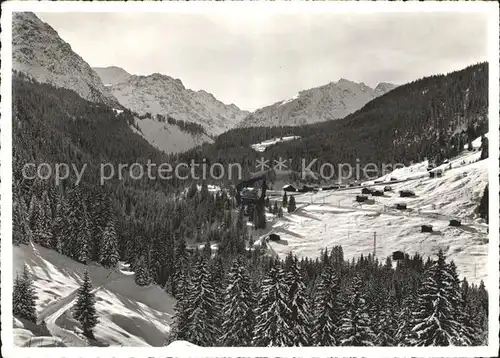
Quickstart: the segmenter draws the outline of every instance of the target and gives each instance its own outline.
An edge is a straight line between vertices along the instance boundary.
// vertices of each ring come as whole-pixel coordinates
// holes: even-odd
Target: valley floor
[[[393,174],[381,179],[385,181],[397,174],[398,180],[412,179],[394,184],[384,182],[374,188],[383,190],[386,185],[391,185],[392,191],[385,193],[383,197],[371,197],[375,201],[371,204],[359,204],[354,198],[362,192],[360,187],[343,190],[296,194],[297,210],[272,224],[271,232],[277,233],[282,239],[278,242],[269,242],[270,247],[279,257],[285,257],[290,251],[300,257],[318,257],[325,247],[342,245],[346,259],[375,253],[381,261],[397,250],[412,254],[416,252],[422,255],[434,257],[439,249],[443,249],[448,258],[455,261],[459,274],[470,282],[478,283],[487,278],[488,240],[488,226],[482,219],[476,219],[475,211],[488,180],[487,160],[478,161],[480,152],[464,153],[446,166],[446,170],[441,178],[430,178],[426,175],[427,163],[421,163],[399,170]],[[401,198],[398,191],[406,189],[414,191],[417,196],[412,198]],[[433,233],[422,233],[420,227],[425,224],[433,225]],[[459,219],[463,224],[459,227],[449,227],[449,219]],[[396,203],[407,203],[408,210],[403,211],[395,209]]]

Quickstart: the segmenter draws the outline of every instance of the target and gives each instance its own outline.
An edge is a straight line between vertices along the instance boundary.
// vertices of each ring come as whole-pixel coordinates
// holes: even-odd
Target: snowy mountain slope
[[[197,134],[192,134],[181,130],[178,126],[167,123],[161,122],[153,118],[145,118],[143,119],[135,118],[134,122],[137,127],[131,126],[132,130],[144,137],[148,142],[157,148],[168,153],[177,153],[186,151],[205,142],[212,143],[213,141],[210,137],[203,133]]]
[[[488,180],[488,164],[487,160],[477,161],[479,152],[465,152],[453,162],[463,164],[446,171],[443,177],[433,179],[426,177],[391,185],[393,192],[386,193],[383,197],[373,197],[374,203],[361,205],[353,200],[361,191],[359,187],[340,191],[321,191],[315,194],[299,194],[295,196],[298,207],[303,207],[292,214],[285,214],[284,219],[274,223],[271,230],[281,236],[282,242],[269,242],[270,246],[280,257],[284,257],[291,251],[299,256],[318,257],[322,249],[336,245],[342,245],[346,258],[350,259],[361,254],[366,255],[374,252],[374,236],[376,241],[376,256],[383,259],[398,250],[412,254],[417,252],[425,256],[434,256],[440,248],[444,250],[445,254],[456,263],[461,277],[466,276],[469,281],[477,283],[487,278],[488,227],[481,219],[477,219],[475,211]],[[404,169],[409,176],[421,171],[428,164],[420,163]],[[398,192],[405,189],[413,190],[418,195],[414,198],[400,198]],[[430,224],[434,226],[434,233],[421,233],[421,224]],[[450,218],[462,219],[462,227],[448,227]],[[408,206],[408,211],[395,210],[395,204],[405,202]],[[398,175],[403,179],[404,170],[398,170]],[[377,189],[381,189],[389,183],[381,183]]]
[[[12,42],[13,50],[13,69],[26,74],[37,81],[72,90],[78,93],[81,97],[93,102],[100,102],[112,105],[119,105],[111,93],[107,90],[94,70],[77,54],[72,50],[70,45],[60,38],[54,29],[30,12],[19,12],[13,14]]]
[[[70,312],[76,297],[75,293],[82,279],[84,270],[88,268],[96,295],[96,307],[100,322],[94,330],[97,342],[113,345],[134,346],[163,346],[166,334],[170,331],[169,323],[171,319],[175,300],[157,286],[140,287],[135,284],[133,275],[128,272],[111,271],[95,265],[85,266],[55,252],[36,245],[14,246],[14,275],[22,270],[24,264],[28,265],[33,279],[36,292],[39,297],[36,303],[39,321],[45,320],[48,328],[55,337],[59,337],[67,346],[82,346],[89,345],[80,333],[79,324],[72,318]],[[29,339],[29,334],[20,331],[16,341],[21,345],[23,339]]]
[[[108,67],[93,67],[93,69],[98,75],[101,79],[105,86],[109,86],[124,82],[128,80],[131,75],[123,69],[119,67],[113,66]]]
[[[178,120],[197,123],[203,126],[208,134],[215,135],[232,128],[249,113],[241,110],[233,104],[227,105],[216,99],[213,95],[202,90],[194,91],[185,88],[181,81],[165,75],[155,73],[148,76],[140,76],[132,75],[127,81],[110,86],[109,89],[122,105],[140,114],[150,113],[170,116]]]
[[[283,126],[287,125],[294,126],[342,118],[351,113],[359,109],[373,99],[386,93],[396,87],[395,85],[384,83],[379,84],[374,90],[363,83],[356,83],[345,79],[341,79],[337,82],[332,82],[326,85],[306,90],[300,92],[294,97],[257,110],[246,117],[238,126],[240,127],[263,126]]]

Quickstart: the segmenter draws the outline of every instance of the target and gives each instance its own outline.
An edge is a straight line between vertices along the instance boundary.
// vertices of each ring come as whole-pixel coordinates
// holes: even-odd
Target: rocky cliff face
[[[105,103],[111,105],[118,105],[117,101],[106,88],[97,74],[81,57],[72,50],[70,45],[60,38],[57,32],[50,26],[39,19],[35,14],[28,12],[13,13],[13,70],[24,73],[37,81],[72,90],[78,93],[81,97],[90,101]]]
[[[140,76],[132,75],[124,82],[114,84],[108,88],[122,105],[140,114],[144,114],[148,112],[152,114],[160,114],[180,120],[197,123],[203,126],[208,134],[217,135],[237,125],[249,112],[241,110],[233,104],[227,105],[218,100],[211,94],[203,90],[195,91],[185,88],[181,80],[165,75],[155,73],[148,76]]]

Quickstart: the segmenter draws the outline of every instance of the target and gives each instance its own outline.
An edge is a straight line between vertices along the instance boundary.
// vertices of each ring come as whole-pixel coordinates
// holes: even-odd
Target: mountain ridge
[[[361,108],[367,103],[373,99],[388,92],[398,86],[385,82],[381,82],[373,89],[362,82],[358,83],[341,77],[337,82],[331,82],[321,86],[299,91],[294,97],[280,101],[253,111],[238,124],[238,127],[271,126],[296,126],[343,118]]]
[[[149,75],[137,75],[131,74],[126,79],[123,75],[119,81],[106,77],[105,70],[100,71],[103,81],[109,80],[109,89],[122,105],[139,114],[158,114],[171,117],[175,119],[202,125],[209,135],[217,135],[237,125],[250,112],[242,110],[233,103],[226,104],[219,100],[211,93],[205,90],[194,90],[186,88],[180,79],[156,72]]]

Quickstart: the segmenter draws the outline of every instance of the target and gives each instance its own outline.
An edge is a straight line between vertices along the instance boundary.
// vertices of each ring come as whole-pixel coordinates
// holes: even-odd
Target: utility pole
[[[375,259],[376,253],[376,232],[374,232],[373,245],[373,256]]]

